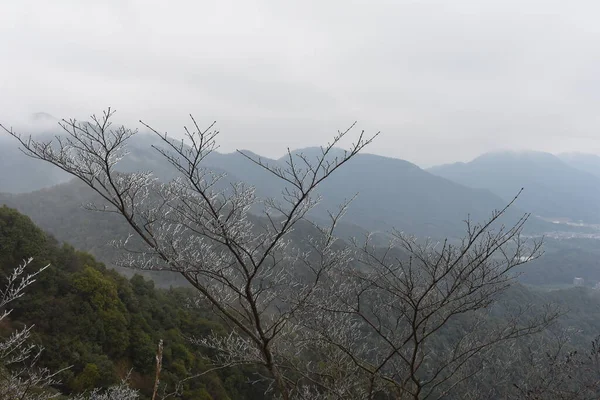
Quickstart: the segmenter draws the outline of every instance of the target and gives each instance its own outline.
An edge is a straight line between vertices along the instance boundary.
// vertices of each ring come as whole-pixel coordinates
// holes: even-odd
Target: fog
[[[329,1],[280,2],[263,0],[249,2],[221,1],[57,1],[25,0],[0,4],[0,34],[3,38],[0,89],[0,122],[10,125],[24,125],[32,113],[45,112],[59,118],[84,118],[109,106],[118,110],[118,119],[136,128],[140,118],[158,129],[178,135],[191,113],[206,126],[216,119],[222,132],[221,149],[249,148],[270,157],[280,156],[288,146],[294,148],[323,144],[337,131],[358,120],[360,129],[383,132],[368,152],[406,159],[423,166],[472,158],[484,152],[501,149],[532,149],[551,152],[580,151],[600,153],[597,133],[600,123],[595,105],[599,97],[600,31],[596,20],[600,7],[595,1],[521,1]]]

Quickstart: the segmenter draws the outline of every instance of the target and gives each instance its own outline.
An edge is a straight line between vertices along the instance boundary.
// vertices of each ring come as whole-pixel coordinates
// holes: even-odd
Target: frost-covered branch
[[[83,181],[104,199],[105,203],[92,207],[97,210],[120,213],[144,244],[143,248],[129,240],[121,241],[122,247],[133,250],[121,263],[126,266],[154,270],[168,270],[178,272],[190,282],[228,324],[243,345],[236,348],[236,359],[256,362],[268,370],[277,393],[285,399],[291,398],[298,390],[286,371],[291,365],[280,349],[291,349],[287,343],[297,325],[296,317],[309,305],[328,270],[347,262],[349,253],[336,248],[332,233],[338,219],[332,216],[332,226],[316,229],[301,247],[289,237],[320,200],[315,194],[316,188],[372,141],[375,136],[368,137],[361,131],[354,143],[343,154],[335,156],[335,148],[355,127],[339,132],[314,160],[301,153],[295,155],[289,150],[287,161],[281,165],[269,165],[242,152],[249,162],[273,174],[285,185],[280,199],[258,199],[253,187],[240,183],[226,183],[224,174],[218,174],[203,166],[203,160],[217,148],[214,123],[203,130],[192,117],[193,128],[184,128],[185,141],[175,140],[142,123],[159,137],[163,146],[154,146],[179,173],[179,178],[167,183],[158,182],[150,173],[123,174],[116,171],[116,165],[127,153],[127,141],[136,131],[110,125],[114,110],[109,109],[98,117],[92,115],[91,122],[62,121],[63,134],[50,143],[23,137],[11,129],[3,128],[20,142],[22,151],[32,157],[50,162]],[[249,212],[257,207],[262,208],[261,217]],[[232,350],[222,347],[221,352]]]
[[[57,376],[61,371],[53,372],[37,366],[43,348],[30,343],[31,331],[34,326],[27,326],[13,332],[7,337],[3,338],[0,342],[0,398],[13,399],[40,400],[56,397],[45,390],[50,386],[59,382]],[[49,266],[43,267],[29,274],[26,270],[32,261],[32,258],[25,260],[6,277],[6,283],[0,291],[0,322],[9,318],[12,310],[7,307],[14,301],[22,297],[26,289],[35,282],[37,276]]]
[[[56,165],[85,183],[105,200],[90,209],[121,214],[134,233],[116,243],[128,252],[121,261],[122,266],[179,273],[197,290],[199,303],[209,304],[230,328],[230,334],[194,338],[195,343],[215,351],[214,367],[253,364],[263,370],[273,396],[283,399],[307,399],[444,398],[480,372],[483,359],[496,347],[539,332],[556,319],[558,312],[550,308],[533,312],[530,308],[502,309],[497,306],[498,297],[512,284],[516,267],[539,256],[541,243],[522,240],[521,232],[530,215],[525,215],[508,227],[498,225],[507,208],[494,212],[490,220],[478,225],[469,221],[463,241],[426,242],[396,231],[388,248],[376,247],[370,239],[349,246],[336,239],[334,231],[349,204],[343,204],[324,227],[307,221],[310,211],[320,202],[316,189],[375,139],[360,132],[348,149],[340,153],[336,147],[352,132],[354,125],[338,134],[314,156],[289,151],[284,160],[271,163],[242,152],[250,167],[263,168],[283,186],[279,198],[260,198],[252,185],[227,181],[227,175],[205,167],[205,159],[218,148],[214,122],[204,129],[192,118],[192,128],[184,127],[184,140],[176,140],[141,122],[161,140],[155,148],[180,175],[170,182],[160,182],[149,172],[126,174],[116,171],[117,163],[128,154],[127,142],[137,131],[110,125],[114,111],[109,109],[99,117],[92,116],[91,122],[63,121],[64,134],[49,142],[38,141],[2,127],[20,142],[23,153]]]

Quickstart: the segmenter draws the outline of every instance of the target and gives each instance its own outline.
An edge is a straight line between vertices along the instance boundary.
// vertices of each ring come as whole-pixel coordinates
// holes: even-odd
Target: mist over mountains
[[[562,153],[557,155],[563,162],[573,167],[578,169],[592,174],[596,176],[600,176],[600,156],[594,154],[590,154],[577,152],[575,153]]]
[[[592,172],[595,168],[591,165],[585,170],[574,167],[582,165],[582,157],[575,157],[569,162],[565,162],[559,157],[548,153],[529,151],[525,152],[502,152],[485,154],[467,163],[457,163],[438,166],[428,169],[429,172],[453,181],[474,188],[487,189],[507,201],[521,188],[525,188],[519,200],[519,206],[537,215],[556,220],[565,219],[595,224],[600,222],[600,177]]]
[[[354,232],[388,232],[394,228],[414,235],[440,238],[460,235],[465,229],[464,221],[468,218],[478,222],[485,220],[493,210],[502,208],[507,204],[506,200],[486,188],[476,188],[434,175],[407,161],[370,154],[360,154],[356,156],[319,187],[318,194],[322,196],[322,201],[311,213],[312,219],[328,219],[328,211],[336,211],[341,204],[353,199],[343,220],[347,227],[354,226]],[[65,182],[69,179],[63,171],[37,160],[32,160],[17,150],[16,142],[3,137],[0,149],[0,193],[22,194],[46,188],[44,196],[57,197],[51,192],[76,190],[73,185],[52,186]],[[281,196],[284,182],[238,153],[225,154],[213,152],[204,161],[204,166],[218,173],[227,174],[221,185],[240,181],[254,185],[258,196],[262,198]],[[130,154],[117,165],[119,170],[129,172],[152,170],[159,179],[167,181],[177,176],[177,172],[151,145],[160,146],[160,139],[152,135],[138,134],[131,139],[129,145]],[[507,220],[515,220],[528,210],[519,203],[507,213]],[[293,150],[292,154],[302,154],[313,160],[321,150],[317,147]],[[552,228],[542,220],[530,222],[528,228],[537,232]],[[275,160],[261,157],[262,162],[286,168],[286,157]],[[259,155],[248,152],[243,152],[258,160]],[[40,197],[41,193],[23,196]]]
[[[580,154],[556,155],[532,152],[506,152],[485,154],[470,162],[444,165],[425,170],[408,161],[360,152],[317,189],[322,201],[308,216],[315,222],[326,222],[329,211],[336,211],[340,204],[354,198],[336,232],[344,241],[352,237],[361,238],[373,231],[382,240],[393,229],[420,237],[457,238],[463,235],[467,217],[476,222],[485,221],[494,210],[501,209],[524,187],[516,203],[509,209],[502,222],[509,224],[527,212],[534,214],[526,224],[525,233],[532,236],[568,237],[594,237],[598,231],[590,225],[600,222],[600,177],[593,174],[600,157]],[[28,157],[19,151],[15,140],[5,135],[0,137],[0,203],[17,209],[32,218],[35,223],[61,240],[74,242],[77,247],[90,252],[105,262],[112,263],[113,255],[107,243],[128,233],[127,225],[113,215],[89,212],[81,206],[99,199],[92,191],[56,167]],[[226,175],[219,184],[224,187],[236,182],[251,183],[259,198],[280,197],[285,183],[241,154],[212,152],[203,162],[204,167],[214,172]],[[117,166],[121,172],[152,171],[159,180],[167,181],[177,177],[177,172],[153,146],[165,147],[155,135],[140,133],[131,138],[128,145],[129,153]],[[547,263],[537,261],[527,281],[563,283],[570,281],[571,271],[543,275],[543,266]],[[580,250],[582,274],[592,279],[600,278],[589,265],[591,246]],[[244,149],[244,154],[271,166],[287,167],[287,156],[273,160]],[[312,160],[322,153],[318,146],[290,151],[295,162],[299,162],[298,153]],[[586,222],[586,226],[549,222],[552,220]],[[38,135],[47,141],[54,137],[46,131]],[[344,150],[334,149],[330,157],[340,156]]]
[[[342,203],[354,198],[336,232],[341,239],[335,245],[342,250],[352,237],[364,237],[372,231],[378,234],[374,246],[381,246],[389,231],[395,229],[423,238],[450,239],[451,246],[465,234],[465,219],[483,223],[495,210],[503,209],[521,189],[526,189],[499,222],[509,226],[527,212],[533,213],[525,228],[524,238],[548,235],[546,254],[514,270],[519,281],[500,298],[507,308],[535,304],[541,307],[549,300],[572,311],[556,324],[562,329],[578,328],[580,332],[571,343],[581,349],[594,338],[597,331],[596,315],[600,312],[600,291],[594,289],[600,284],[599,252],[596,245],[599,235],[595,224],[600,222],[600,176],[594,174],[594,158],[587,155],[554,155],[537,152],[484,154],[471,162],[440,166],[425,170],[408,161],[360,152],[316,189],[322,200],[307,216],[310,221],[299,221],[288,238],[297,251],[310,252],[308,242],[321,234],[310,222],[321,222]],[[119,214],[88,211],[81,205],[102,202],[101,198],[86,185],[47,163],[29,158],[17,150],[16,141],[3,137],[0,148],[0,202],[28,216],[35,224],[58,240],[90,253],[100,261],[113,268],[120,251],[109,245],[112,240],[126,237],[133,231]],[[280,198],[285,186],[284,182],[251,159],[272,167],[286,169],[290,163],[299,164],[317,159],[323,152],[318,146],[290,151],[290,157],[270,159],[249,151],[225,154],[213,151],[201,164],[209,171],[225,175],[216,188],[224,188],[237,182],[253,185],[259,198]],[[127,156],[116,165],[120,172],[152,171],[159,180],[168,181],[178,176],[176,169],[152,146],[165,147],[158,137],[139,133],[129,140]],[[189,286],[190,282],[175,272],[141,271],[143,275],[172,294],[175,287]],[[117,272],[130,278],[132,286],[145,282],[130,269],[117,268]],[[375,247],[399,259],[409,259],[404,250]],[[255,214],[247,217],[255,228],[261,223],[260,204]],[[304,273],[302,265],[291,262],[286,268],[300,275]],[[329,156],[330,160],[343,156],[343,150],[334,148]],[[573,277],[579,277],[587,288],[572,287]],[[98,262],[97,279],[110,273]],[[352,258],[345,268],[361,268],[360,261]],[[142,243],[135,235],[129,244],[134,248]],[[441,345],[454,334],[445,332]],[[4,208],[5,213],[17,215],[15,211]],[[62,251],[74,251],[65,244]],[[460,322],[469,328],[469,319]],[[106,362],[109,371],[116,367]],[[42,133],[49,141],[52,135]],[[492,313],[502,313],[496,307]]]
[[[0,400],[486,400],[600,400],[600,119],[597,115],[600,56],[599,2],[480,1],[254,2],[57,1],[0,1],[3,37],[0,127]]]
[[[355,226],[357,232],[368,231],[386,232],[393,228],[421,236],[445,237],[457,235],[463,231],[465,218],[481,221],[488,217],[493,210],[503,208],[523,188],[523,192],[515,205],[509,211],[509,220],[528,212],[545,219],[577,221],[592,224],[600,222],[600,156],[572,152],[558,155],[532,151],[520,152],[500,152],[484,154],[470,162],[441,165],[424,170],[414,164],[404,160],[363,153],[359,154],[335,174],[318,189],[323,200],[311,214],[314,219],[327,218],[327,211],[337,210],[340,204],[354,198],[344,219],[346,224]],[[70,177],[59,169],[29,157],[18,151],[16,141],[3,134],[0,138],[0,193],[23,194],[54,186],[68,181]],[[204,166],[218,173],[226,174],[223,185],[241,181],[254,185],[259,197],[279,197],[284,187],[283,182],[239,153],[226,154],[214,152],[204,160]],[[165,145],[155,134],[139,133],[129,140],[129,155],[119,163],[118,169],[124,172],[151,171],[162,181],[173,179],[178,174],[167,160],[152,147]],[[55,117],[42,111],[31,116],[30,121],[18,130],[24,133],[30,127],[37,138],[52,140],[57,131]],[[571,230],[566,226],[551,225],[536,217],[528,225],[528,230],[538,233],[551,230]],[[275,159],[260,157],[260,148],[243,152],[268,164],[286,168],[286,157]],[[301,153],[313,160],[322,151],[317,147],[292,150],[292,154]],[[70,190],[68,185],[56,190]]]

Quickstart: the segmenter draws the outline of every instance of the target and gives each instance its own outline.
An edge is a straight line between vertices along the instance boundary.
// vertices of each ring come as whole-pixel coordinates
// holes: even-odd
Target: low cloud
[[[600,4],[592,1],[473,1],[307,1],[301,2],[251,1],[66,1],[24,0],[0,4],[0,35],[5,38],[0,74],[0,121],[10,124],[25,123],[34,112],[45,112],[55,116],[84,118],[110,105],[117,109],[120,120],[137,127],[138,118],[176,135],[191,113],[208,124],[217,119],[222,132],[222,149],[248,148],[271,157],[281,155],[287,147],[319,145],[357,119],[364,130],[383,133],[368,151],[401,158],[425,165],[472,158],[483,152],[504,148],[528,148],[554,152],[579,150],[600,153],[599,119],[595,105],[600,97],[600,32],[595,17],[600,11]]]

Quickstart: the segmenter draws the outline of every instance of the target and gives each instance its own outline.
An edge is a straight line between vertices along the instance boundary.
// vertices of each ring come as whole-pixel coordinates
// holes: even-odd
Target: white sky
[[[368,152],[406,159],[423,166],[472,158],[483,152],[501,149],[533,149],[552,152],[577,151],[600,153],[600,1],[513,0],[375,0],[367,1],[329,0],[279,1],[179,0],[0,0],[0,123],[19,125],[36,112],[82,119],[109,106],[117,109],[120,120],[136,127],[138,118],[176,136],[190,113],[207,124],[216,119],[221,132],[221,151],[245,148],[270,157],[280,156],[288,146],[294,148],[323,144],[336,132],[356,120],[368,132],[383,131]]]

